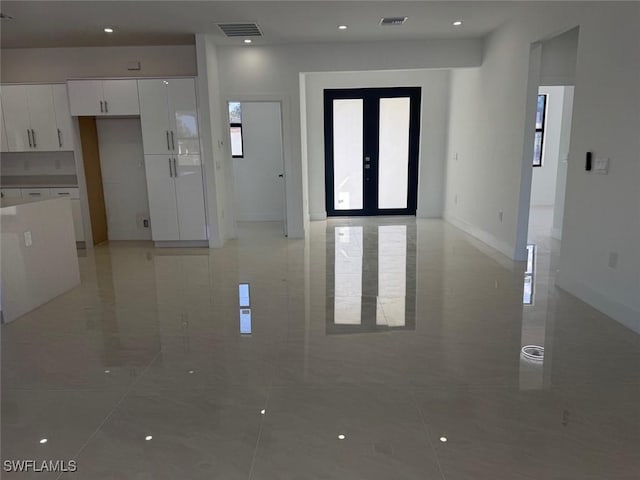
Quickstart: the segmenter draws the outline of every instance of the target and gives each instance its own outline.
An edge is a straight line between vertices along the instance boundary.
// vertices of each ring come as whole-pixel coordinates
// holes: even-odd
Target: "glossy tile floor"
[[[278,224],[245,224],[239,239],[218,250],[154,249],[149,243],[111,243],[81,258],[83,285],[2,328],[2,459],[77,460],[77,473],[4,473],[3,478],[155,479],[378,479],[515,480],[519,479],[632,480],[640,479],[640,337],[553,286],[558,245],[548,240],[536,246],[531,264],[513,263],[441,221],[404,218],[338,220],[313,223],[308,241],[285,240]],[[248,283],[250,288],[246,309],[239,306],[239,283]],[[525,344],[545,348],[542,360],[533,348],[531,359],[520,352]]]

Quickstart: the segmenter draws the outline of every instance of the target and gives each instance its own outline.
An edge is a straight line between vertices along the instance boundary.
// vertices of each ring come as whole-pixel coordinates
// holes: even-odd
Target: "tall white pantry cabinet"
[[[181,78],[179,79],[146,79],[138,80],[138,89],[147,185],[152,233],[152,239],[157,242],[190,241],[202,241],[207,239],[203,178],[200,150],[195,83],[193,78]]]

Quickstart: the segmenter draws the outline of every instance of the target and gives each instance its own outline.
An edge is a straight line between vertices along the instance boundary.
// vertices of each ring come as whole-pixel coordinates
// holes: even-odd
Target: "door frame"
[[[235,207],[234,203],[235,195],[234,187],[235,173],[233,165],[230,142],[230,123],[228,106],[229,102],[251,103],[280,103],[280,109],[282,158],[283,176],[284,209],[283,213],[284,217],[283,222],[284,236],[287,238],[290,231],[287,200],[290,198],[288,190],[292,185],[287,182],[288,175],[291,171],[291,158],[289,141],[290,123],[290,101],[288,96],[284,95],[276,95],[230,94],[225,96],[223,102],[225,124],[223,129],[226,137],[222,145],[228,145],[225,150],[226,156],[230,165],[231,177],[229,183],[231,192],[228,192],[230,202],[233,207],[229,213],[233,216],[233,238],[237,238],[237,221],[235,217]]]
[[[367,88],[324,89],[324,129],[325,163],[325,192],[327,216],[368,216],[391,215],[416,215],[418,186],[421,110],[421,87],[375,87]],[[375,167],[372,172],[375,188],[366,189],[363,180],[363,210],[336,210],[334,202],[333,127],[333,101],[337,99],[363,99],[363,155],[371,157]],[[409,146],[407,200],[407,209],[378,209],[378,149],[376,145],[375,151],[367,151],[367,140],[371,143],[379,141],[379,102],[375,99],[397,97],[410,97]]]

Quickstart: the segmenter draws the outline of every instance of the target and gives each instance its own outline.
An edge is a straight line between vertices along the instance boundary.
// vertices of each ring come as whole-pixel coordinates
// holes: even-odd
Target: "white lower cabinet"
[[[202,168],[199,155],[145,155],[145,165],[151,224],[152,236],[153,241],[198,241],[207,239],[202,174]]]

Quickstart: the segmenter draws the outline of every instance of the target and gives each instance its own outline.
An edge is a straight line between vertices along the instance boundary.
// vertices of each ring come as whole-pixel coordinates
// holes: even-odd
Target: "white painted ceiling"
[[[310,42],[352,42],[363,41],[482,37],[504,22],[518,10],[536,7],[531,3],[516,2],[448,1],[278,1],[159,1],[134,0],[130,1],[2,1],[0,8],[4,14],[14,16],[13,20],[2,20],[0,38],[2,48],[82,46],[191,44],[195,33],[215,33],[217,44],[242,44],[242,39],[229,39],[224,37],[215,24],[219,22],[257,22],[265,33],[263,38],[254,40],[254,44]],[[381,16],[408,16],[408,21],[403,26],[379,26]],[[457,28],[450,25],[456,19],[462,19],[465,25]],[[116,32],[108,35],[102,31],[105,26],[112,26]],[[345,24],[350,27],[343,32],[337,29],[338,24]]]

